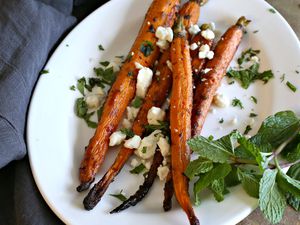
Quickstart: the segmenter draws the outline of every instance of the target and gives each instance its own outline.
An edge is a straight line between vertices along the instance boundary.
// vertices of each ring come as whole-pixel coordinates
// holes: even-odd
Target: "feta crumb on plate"
[[[124,146],[129,149],[137,149],[139,146],[141,142],[141,140],[140,136],[136,135],[133,135],[135,136],[125,141]]]
[[[160,108],[156,107],[152,107],[148,112],[147,117],[148,123],[151,125],[158,125],[160,124],[159,121],[163,121],[165,116],[165,111]]]
[[[115,146],[120,144],[126,139],[126,135],[120,131],[115,131],[117,132],[112,133],[110,137],[109,147],[110,146]]]

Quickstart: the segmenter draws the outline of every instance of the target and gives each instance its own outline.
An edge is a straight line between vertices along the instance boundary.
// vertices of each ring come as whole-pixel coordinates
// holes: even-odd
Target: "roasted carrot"
[[[111,214],[120,212],[132,206],[134,206],[144,198],[149,191],[157,175],[157,171],[163,160],[163,157],[160,151],[156,151],[154,157],[151,167],[146,178],[145,177],[145,182],[141,185],[140,186],[138,190],[135,194],[131,196],[119,206],[110,212]]]
[[[171,166],[174,189],[177,200],[187,215],[191,225],[198,225],[199,222],[193,210],[188,191],[188,178],[183,174],[189,162],[190,156],[190,150],[187,144],[187,140],[191,138],[191,119],[193,96],[193,82],[192,75],[191,60],[188,42],[186,38],[186,33],[183,24],[183,17],[179,17],[177,24],[174,31],[175,33],[174,39],[171,46],[170,54],[173,67],[173,83],[170,107],[171,142]]]
[[[133,132],[137,135],[143,136],[142,135],[144,132],[144,127],[148,124],[147,119],[147,115],[149,110],[152,106],[161,107],[165,100],[168,94],[172,84],[172,79],[171,75],[172,73],[167,65],[167,61],[169,60],[170,56],[169,51],[164,51],[158,63],[156,70],[160,72],[160,74],[152,83],[145,98],[144,102],[133,124]],[[110,184],[120,171],[128,159],[133,154],[134,150],[129,149],[122,147],[115,161],[103,177],[91,190],[87,196],[84,200],[84,204],[85,208],[89,210],[95,207],[95,206],[101,199]],[[179,11],[185,15],[191,15],[194,11],[192,7],[185,7]],[[191,16],[186,21],[187,26],[192,23],[196,23],[199,17]],[[194,7],[195,5],[194,1],[190,1],[185,4],[186,5],[192,4]],[[199,6],[197,6],[198,10],[199,12]]]
[[[134,122],[132,127],[133,131],[137,135],[142,136],[145,129],[145,125],[148,125],[147,116],[148,112],[153,106],[160,107],[162,106],[171,88],[172,84],[172,73],[167,64],[169,57],[169,51],[165,51],[159,61],[157,67],[156,71],[160,71],[160,75],[155,77],[151,85],[150,86],[143,103]],[[110,184],[121,170],[128,159],[134,153],[134,149],[130,149],[122,147],[117,156],[112,166],[108,170],[101,180],[92,188],[87,196],[84,200],[84,205],[87,210],[93,209],[100,200]]]
[[[116,129],[128,104],[133,98],[135,94],[135,89],[138,70],[137,70],[134,63],[139,63],[146,67],[152,67],[156,59],[158,58],[160,50],[155,44],[156,40],[155,34],[152,32],[159,26],[173,26],[174,18],[179,6],[179,0],[154,0],[151,5],[147,13],[144,21],[137,38],[135,41],[127,59],[120,71],[115,82],[112,87],[105,103],[101,119],[98,124],[98,126],[86,149],[83,161],[81,162],[79,179],[80,178],[81,185],[76,190],[81,191],[88,189],[93,180],[96,173],[103,162],[108,148],[109,137]]]
[[[211,70],[207,73],[202,75],[202,81],[196,85],[196,89],[194,99],[194,103],[192,117],[192,136],[200,135],[201,130],[213,99],[217,89],[220,85],[220,83],[233,57],[234,56],[243,36],[244,29],[250,21],[245,18],[246,17],[241,17],[237,22],[237,23],[228,29],[217,44],[214,50],[214,57],[211,61],[210,59],[204,67]]]
[[[190,52],[192,60],[192,70],[194,74],[196,77],[194,78],[199,78],[199,76],[206,61],[206,59],[201,59],[198,57],[199,51],[199,47],[202,45],[207,45],[211,48],[213,44],[213,40],[208,40],[204,38],[201,34],[201,32],[200,32],[197,34],[191,39],[190,43],[191,45],[195,43],[196,44],[198,45],[198,48],[194,50],[190,50]],[[209,29],[211,27],[207,26],[202,26],[202,31],[205,28]]]
[[[197,23],[200,15],[200,5],[203,0],[191,0],[184,4],[178,14],[184,18],[184,27],[188,28],[192,25]]]
[[[174,192],[172,176],[172,171],[170,170],[166,179],[165,185],[164,188],[164,196],[163,205],[164,211],[169,211],[172,207],[172,199]]]

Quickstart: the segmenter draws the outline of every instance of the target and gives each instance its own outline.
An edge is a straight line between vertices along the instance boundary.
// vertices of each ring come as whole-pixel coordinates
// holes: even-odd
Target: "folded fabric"
[[[24,140],[24,133],[26,114],[28,105],[32,91],[38,77],[40,71],[48,58],[48,54],[62,34],[76,21],[74,17],[70,16],[73,4],[72,0],[6,0],[0,0],[0,93],[0,169],[11,161],[23,158],[26,153],[26,146]]]

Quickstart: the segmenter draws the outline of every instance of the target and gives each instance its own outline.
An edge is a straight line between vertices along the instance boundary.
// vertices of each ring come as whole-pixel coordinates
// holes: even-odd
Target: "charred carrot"
[[[169,211],[172,207],[172,199],[174,192],[172,176],[172,172],[170,171],[167,176],[164,188],[164,196],[163,205],[164,211]]]
[[[145,129],[145,125],[148,125],[147,116],[148,112],[153,106],[160,107],[162,106],[171,88],[172,84],[172,73],[167,65],[167,62],[169,58],[169,51],[165,51],[159,61],[157,67],[156,71],[160,71],[160,75],[155,77],[151,85],[150,86],[143,103],[135,120],[132,127],[133,131],[136,135],[142,136]],[[101,180],[92,188],[87,196],[84,200],[84,207],[88,210],[92,210],[100,200],[110,184],[121,170],[128,159],[134,153],[134,149],[130,149],[122,147],[117,156],[112,166],[108,170]]]
[[[134,206],[144,198],[150,189],[157,175],[157,171],[163,160],[163,157],[160,151],[156,151],[154,157],[151,167],[147,176],[145,179],[144,183],[141,185],[136,193],[130,197],[119,206],[110,212],[111,214],[120,212],[132,206]]]
[[[116,129],[128,104],[133,98],[135,94],[136,79],[138,71],[135,66],[135,63],[139,63],[146,67],[152,67],[156,59],[158,58],[160,50],[155,44],[156,40],[155,34],[152,32],[159,26],[173,26],[174,18],[179,6],[179,0],[154,0],[151,5],[147,13],[143,24],[126,61],[119,73],[116,81],[113,85],[105,102],[102,116],[94,135],[91,139],[86,149],[79,171],[80,185],[76,190],[81,191],[88,189],[93,180],[96,173],[103,162],[108,148],[109,137]]]
[[[191,53],[192,63],[192,70],[194,74],[198,78],[206,61],[206,59],[200,58],[198,57],[199,51],[200,46],[204,45],[208,45],[211,48],[213,44],[213,40],[209,40],[203,37],[201,33],[200,31],[199,33],[194,36],[191,40],[190,43],[192,47],[195,43],[197,46],[197,48],[193,50],[191,48],[190,55]],[[209,29],[211,28],[207,25],[203,26],[202,24],[201,30]]]
[[[227,69],[242,39],[245,26],[250,22],[245,17],[241,17],[237,22],[237,23],[228,29],[217,44],[214,50],[214,58],[207,62],[205,68],[211,70],[207,73],[202,75],[202,81],[196,85],[196,89],[194,99],[194,103],[192,117],[192,125],[193,123],[192,132],[193,137],[200,134],[202,128],[209,109],[214,96]]]
[[[188,191],[188,178],[183,174],[189,162],[190,156],[190,150],[186,142],[191,136],[191,119],[193,96],[193,86],[191,62],[189,46],[183,24],[183,18],[179,17],[177,24],[174,31],[175,32],[175,36],[171,46],[170,54],[173,67],[173,83],[171,100],[170,111],[171,139],[171,166],[174,189],[177,200],[187,215],[191,225],[198,225],[199,222],[193,210]]]

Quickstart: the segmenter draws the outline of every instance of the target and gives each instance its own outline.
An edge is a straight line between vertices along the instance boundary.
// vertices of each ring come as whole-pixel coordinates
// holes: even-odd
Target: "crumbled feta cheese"
[[[229,106],[230,104],[230,100],[223,95],[221,94],[216,94],[213,99],[214,104],[219,107],[221,108],[225,108]]]
[[[233,126],[234,125],[237,125],[238,121],[237,117],[234,117],[231,122]]]
[[[165,166],[169,164],[170,164],[171,159],[169,158],[171,157],[164,157],[163,162],[162,161],[163,166]]]
[[[213,51],[209,51],[206,56],[206,58],[208,58],[210,60],[214,58],[214,52]]]
[[[165,50],[169,48],[169,43],[165,40],[163,40],[159,39],[156,43],[156,44],[161,50]]]
[[[148,136],[143,138],[141,141],[141,143],[137,150],[135,152],[136,155],[143,159],[149,159],[153,157],[154,156],[157,145],[159,138],[158,134],[162,133],[161,132],[160,130],[156,130]]]
[[[149,20],[147,23],[147,25],[149,25],[150,27],[151,24]]]
[[[148,112],[147,117],[148,123],[152,125],[158,125],[160,124],[159,121],[163,121],[165,116],[165,111],[164,111],[160,108],[156,107],[152,107]]]
[[[138,167],[137,166],[141,163],[135,158],[132,159],[130,164],[132,168]]]
[[[212,69],[211,68],[207,68],[201,71],[203,72],[201,73],[205,74],[209,73]]]
[[[130,121],[134,121],[134,120],[136,117],[139,111],[139,108],[136,108],[127,106],[127,119]]]
[[[166,166],[159,166],[157,172],[157,174],[160,180],[162,181],[166,180],[167,176],[169,172],[169,168]]]
[[[161,72],[157,70],[155,74],[157,75],[155,76],[160,76]]]
[[[152,162],[152,160],[142,160],[142,162],[147,170],[149,170],[151,166]]]
[[[158,142],[157,143],[158,146],[161,152],[161,153],[164,157],[170,155],[170,144],[169,144],[167,139],[163,137],[160,137]]]
[[[89,109],[97,109],[100,105],[100,100],[99,96],[95,95],[88,95],[90,96],[86,96],[85,100]]]
[[[146,67],[143,67],[143,68],[139,70],[137,78],[136,91],[136,95],[139,97],[144,98],[146,94],[147,90],[151,83],[152,82],[153,72],[152,70]]]
[[[199,46],[195,43],[194,43],[190,45],[190,48],[192,51],[197,49],[198,47]]]
[[[214,56],[214,52],[212,51],[210,51],[210,46],[207,44],[205,44],[201,46],[199,50],[199,55],[198,55],[200,59],[209,58],[207,59],[212,59]]]
[[[167,32],[166,28],[165,28],[161,26],[159,26],[156,30],[155,35],[158,39],[162,40],[166,40]]]
[[[201,31],[198,25],[197,24],[193,24],[195,25],[191,25],[188,30],[188,31],[191,35],[195,35],[199,33]]]
[[[124,118],[122,122],[122,126],[125,128],[130,129],[132,126],[132,121],[131,123],[128,119]]]
[[[137,149],[139,147],[141,140],[140,136],[136,135],[133,135],[135,136],[125,141],[124,146],[129,149]]]
[[[215,37],[215,35],[213,31],[209,29],[208,29],[201,31],[201,35],[206,39],[209,40],[213,40]]]
[[[166,60],[168,61],[166,62],[168,67],[171,71],[173,70],[171,61],[170,60]]]
[[[109,146],[115,146],[120,144],[126,139],[126,135],[120,131],[115,131],[117,132],[112,133],[110,137],[110,141]]]

